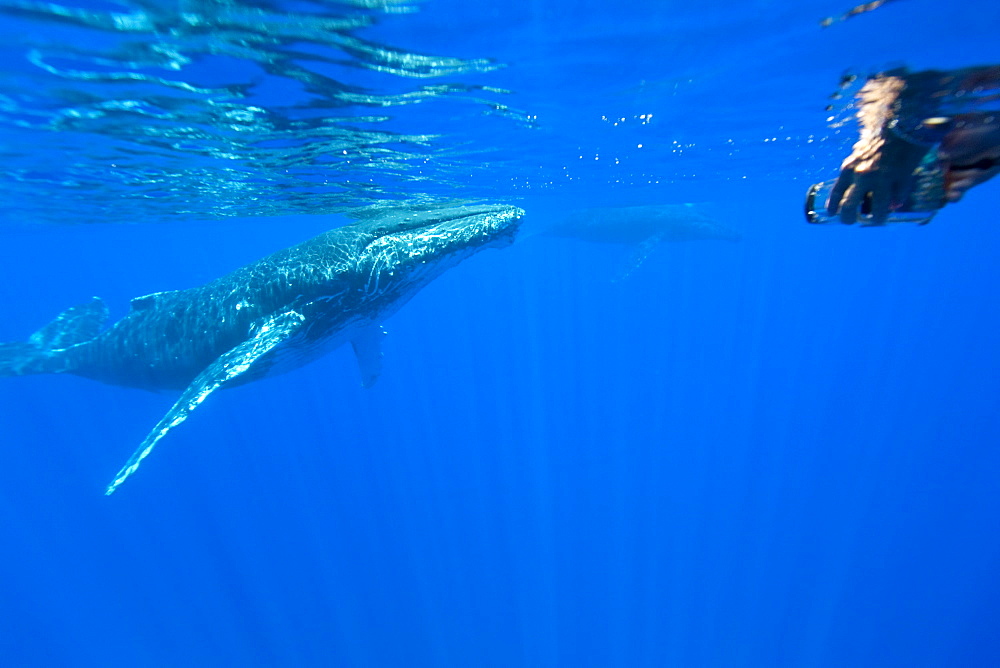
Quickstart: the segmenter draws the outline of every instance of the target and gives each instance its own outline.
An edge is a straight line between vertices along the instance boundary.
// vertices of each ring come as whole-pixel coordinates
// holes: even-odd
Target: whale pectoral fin
[[[663,235],[657,234],[642,241],[632,255],[630,259],[623,269],[613,281],[618,282],[626,279],[646,260],[653,251],[663,240]]]
[[[386,334],[383,328],[377,325],[373,325],[363,329],[351,342],[359,367],[362,379],[362,387],[368,389],[377,381],[382,369],[383,353],[381,347],[381,343]]]
[[[296,311],[288,311],[269,319],[258,326],[255,335],[222,355],[200,373],[132,455],[107,488],[106,495],[110,495],[137,470],[140,464],[152,451],[158,442],[173,428],[185,421],[190,413],[214,391],[249,370],[261,357],[292,336],[299,330],[306,318]]]

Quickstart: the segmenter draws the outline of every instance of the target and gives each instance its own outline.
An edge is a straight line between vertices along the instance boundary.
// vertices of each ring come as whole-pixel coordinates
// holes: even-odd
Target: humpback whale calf
[[[153,429],[107,487],[106,494],[111,494],[134,473],[160,440],[216,390],[296,368],[349,341],[360,365],[364,387],[372,385],[381,370],[380,323],[441,273],[484,248],[512,244],[524,211],[515,207],[495,205],[387,213],[376,218],[343,226],[243,267],[203,286],[183,290],[160,292],[132,299],[129,314],[102,332],[109,311],[99,298],[66,310],[24,342],[0,344],[0,376],[52,373],[68,373],[118,385],[142,388],[183,390],[179,399]]]
[[[544,226],[540,233],[549,236],[572,238],[598,243],[630,245],[637,247],[632,257],[619,279],[625,278],[641,264],[660,243],[703,240],[739,241],[742,237],[738,231],[719,223],[704,213],[698,205],[688,203],[621,207],[604,207],[584,209],[573,211],[554,223]]]

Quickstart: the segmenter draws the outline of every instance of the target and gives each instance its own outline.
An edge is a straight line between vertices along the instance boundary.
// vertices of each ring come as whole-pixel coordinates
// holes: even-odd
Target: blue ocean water
[[[0,664],[10,666],[998,666],[1000,463],[997,226],[1000,183],[986,183],[923,227],[808,226],[800,209],[807,185],[834,176],[857,133],[850,116],[825,110],[841,76],[898,64],[941,69],[998,62],[996,3],[896,2],[823,29],[819,20],[851,9],[839,0],[621,4],[566,0],[508,3],[454,1],[33,3],[0,2],[0,165],[6,198],[0,217],[0,341],[22,340],[64,308],[100,294],[119,318],[133,296],[197,285],[386,204],[503,201],[526,209],[524,238],[507,249],[484,251],[438,278],[386,323],[385,370],[375,387],[362,391],[349,346],[291,373],[214,394],[113,497],[102,496],[109,479],[176,398],[65,376],[0,378],[0,592]],[[696,202],[744,239],[661,244],[623,280],[633,249],[532,233],[575,208]]]

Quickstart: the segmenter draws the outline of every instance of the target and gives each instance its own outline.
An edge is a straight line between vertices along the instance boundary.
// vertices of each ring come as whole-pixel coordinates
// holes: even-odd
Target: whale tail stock
[[[49,323],[34,333],[24,342],[0,343],[0,376],[14,376],[49,373],[60,373],[68,370],[64,352],[68,349],[91,340],[99,334],[108,316],[107,307],[100,298],[94,297],[91,301],[65,310]]]

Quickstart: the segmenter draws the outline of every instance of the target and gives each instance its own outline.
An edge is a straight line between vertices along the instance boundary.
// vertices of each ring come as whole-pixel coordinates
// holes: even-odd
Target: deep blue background
[[[606,8],[604,3],[533,3],[531,11],[429,2],[422,13],[379,26],[395,43],[511,62],[495,80],[521,92],[520,107],[549,110],[549,123],[532,136],[511,128],[511,151],[541,138],[572,137],[592,152],[622,150],[590,109],[662,111],[673,123],[648,128],[654,140],[677,134],[722,145],[732,117],[736,133],[756,139],[726,177],[630,188],[596,165],[576,168],[586,185],[535,189],[496,173],[495,199],[514,199],[538,220],[582,198],[625,205],[713,198],[720,219],[744,231],[744,242],[664,245],[626,281],[614,282],[629,250],[530,236],[509,249],[484,252],[436,281],[387,323],[386,368],[376,388],[363,392],[347,347],[297,372],[219,393],[164,442],[135,478],[110,499],[100,492],[174,398],[65,377],[27,377],[0,381],[0,664],[14,666],[306,666],[999,666],[1000,532],[997,312],[1000,183],[988,183],[923,227],[868,229],[807,226],[799,208],[805,185],[835,173],[837,161],[776,147],[762,140],[782,123],[827,134],[822,107],[842,68],[897,59],[923,68],[996,62],[995,42],[977,38],[997,25],[997,10],[973,4],[945,15],[936,2],[900,2],[822,32],[813,20],[848,8],[835,2],[795,9],[760,1],[746,6],[787,29],[754,37],[776,80],[742,79],[749,66],[723,47],[742,22],[723,2],[685,16],[652,7]],[[133,295],[196,285],[342,221],[305,217],[146,226],[8,227],[0,245],[0,340],[20,340],[67,306],[101,294],[121,316]],[[664,57],[687,46],[702,75],[691,107],[684,96],[594,98],[583,79],[558,76],[565,62],[605,62],[608,72],[582,67],[595,91],[665,74]],[[656,35],[674,19],[718,40],[661,44]],[[593,49],[603,31],[644,36]],[[791,93],[753,105],[759,87]],[[782,122],[771,112],[795,99]],[[573,52],[571,35],[589,35]],[[565,103],[565,124],[552,118]]]

